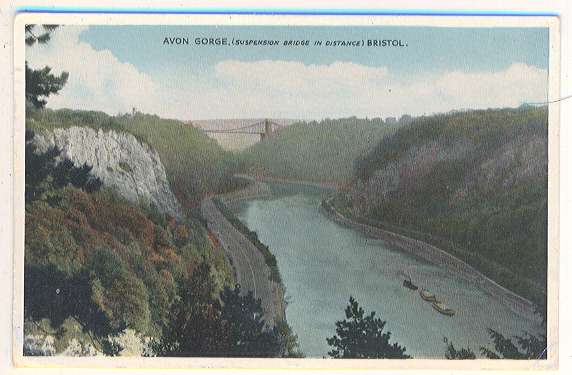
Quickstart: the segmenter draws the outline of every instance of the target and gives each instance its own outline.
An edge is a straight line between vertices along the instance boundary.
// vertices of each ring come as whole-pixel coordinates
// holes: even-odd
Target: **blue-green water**
[[[407,353],[417,358],[443,357],[445,351],[444,336],[457,346],[470,347],[478,354],[480,346],[486,345],[492,348],[486,329],[492,328],[506,335],[522,334],[524,330],[533,333],[543,333],[543,327],[538,321],[519,316],[492,297],[460,278],[408,254],[390,249],[383,241],[368,238],[360,233],[332,222],[319,211],[322,195],[315,191],[306,191],[269,200],[253,200],[242,203],[238,216],[250,229],[255,231],[276,256],[286,290],[287,308],[287,320],[298,336],[303,351],[309,358],[326,356],[329,349],[325,338],[335,335],[335,322],[344,318],[344,310],[350,296],[354,296],[367,312],[373,310],[387,323],[386,328],[392,333],[391,340],[406,347]],[[454,317],[440,315],[415,292],[402,287],[404,272],[410,274],[417,285],[430,289],[444,302],[458,312]]]

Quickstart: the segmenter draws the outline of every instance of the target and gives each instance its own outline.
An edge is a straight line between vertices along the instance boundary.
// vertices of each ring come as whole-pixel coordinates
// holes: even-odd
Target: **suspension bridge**
[[[267,119],[265,119],[254,123],[239,127],[228,129],[203,129],[204,132],[208,133],[231,134],[256,134],[260,135],[260,139],[262,140],[271,138],[276,135],[279,130],[285,127],[285,126],[272,121]]]

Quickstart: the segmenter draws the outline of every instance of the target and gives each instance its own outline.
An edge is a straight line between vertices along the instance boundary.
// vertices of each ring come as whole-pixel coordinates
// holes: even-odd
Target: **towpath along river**
[[[255,298],[260,298],[266,321],[271,322],[282,320],[284,307],[282,288],[276,283],[269,280],[270,272],[260,251],[239,231],[231,224],[217,208],[211,199],[207,198],[201,203],[201,211],[208,224],[208,229],[218,238],[233,269],[237,283],[241,284],[241,289],[244,293],[251,291]]]

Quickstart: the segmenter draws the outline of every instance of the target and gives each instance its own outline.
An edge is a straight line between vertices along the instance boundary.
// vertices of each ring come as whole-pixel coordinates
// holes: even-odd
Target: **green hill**
[[[278,135],[273,138],[260,142],[244,151],[241,156],[245,165],[255,171],[276,177],[317,181],[328,181],[341,182],[351,177],[354,160],[374,147],[384,135],[392,132],[398,127],[398,123],[390,125],[386,124],[380,119],[360,119],[353,117],[351,118],[297,123],[279,131]]]
[[[352,188],[337,197],[336,205],[346,213],[374,225],[379,225],[434,244],[465,260],[501,284],[538,302],[543,300],[546,289],[547,251],[547,108],[520,108],[513,109],[471,111],[416,118],[413,122],[381,140],[368,154],[356,161]]]

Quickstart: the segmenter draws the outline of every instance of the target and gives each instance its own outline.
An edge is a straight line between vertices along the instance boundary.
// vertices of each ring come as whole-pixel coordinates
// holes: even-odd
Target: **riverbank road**
[[[281,296],[275,296],[279,287],[269,279],[270,273],[270,269],[266,264],[264,258],[258,249],[239,231],[231,224],[217,208],[211,198],[205,198],[201,204],[201,211],[204,218],[207,222],[208,228],[218,239],[232,265],[236,280],[240,284],[242,293],[245,294],[251,290],[255,298],[260,298],[266,321],[269,322],[275,322],[282,319],[282,307],[280,302]]]

